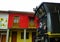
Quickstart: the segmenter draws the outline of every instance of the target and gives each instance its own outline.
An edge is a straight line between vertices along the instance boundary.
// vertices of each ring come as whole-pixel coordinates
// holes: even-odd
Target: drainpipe
[[[24,29],[24,42],[26,42],[26,29]]]
[[[6,42],[10,41],[9,40],[9,29],[7,29],[7,31]]]

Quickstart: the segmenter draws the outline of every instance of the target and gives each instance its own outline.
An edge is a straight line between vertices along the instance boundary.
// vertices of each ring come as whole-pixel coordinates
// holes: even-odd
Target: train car
[[[34,11],[35,11],[35,15],[39,18],[39,23],[42,22],[42,24],[45,24],[47,29],[47,32],[46,33],[48,36],[45,40],[44,42],[59,42],[60,40],[60,3],[55,3],[47,2],[43,2],[40,6],[36,7]]]

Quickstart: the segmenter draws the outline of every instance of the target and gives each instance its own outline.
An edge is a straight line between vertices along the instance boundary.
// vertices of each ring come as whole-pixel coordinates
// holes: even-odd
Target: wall
[[[26,15],[18,14],[11,14],[13,13],[9,14],[9,18],[8,27],[11,28],[12,28],[13,24],[14,16],[19,16],[20,17],[19,22],[18,24],[20,28],[27,28],[28,26],[28,17]]]
[[[24,42],[24,39],[21,39],[21,32],[18,32],[17,37],[17,42]],[[26,42],[32,42],[32,37],[31,39],[32,36],[30,31],[29,34],[29,39],[26,39]]]
[[[24,42],[24,39],[21,39],[21,32],[23,32],[23,30],[18,30],[17,33],[17,42]],[[30,30],[30,32],[28,29],[27,33],[28,31],[29,33],[29,39],[26,39],[26,42],[32,42],[32,32],[34,32]],[[11,35],[12,32],[10,30],[10,35],[9,42],[11,42],[11,41],[12,33]]]
[[[10,13],[9,16],[8,27],[8,28],[12,28],[14,19],[14,16],[19,16],[19,24],[18,22],[19,28],[28,28],[29,26],[29,16],[32,17],[32,15],[26,14],[20,14]],[[37,29],[38,27],[38,19],[39,18],[35,17],[34,22],[36,26]]]
[[[8,27],[8,13],[0,13],[0,29],[7,29]]]

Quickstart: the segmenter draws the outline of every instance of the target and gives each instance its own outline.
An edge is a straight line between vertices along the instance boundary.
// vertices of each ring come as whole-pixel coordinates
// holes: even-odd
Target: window
[[[30,28],[35,27],[34,18],[35,17],[29,17],[29,26]]]
[[[27,31],[26,35],[26,39],[29,39],[29,33]]]
[[[19,21],[19,16],[15,16],[14,19],[14,23],[18,23]]]
[[[38,17],[40,18],[45,17],[43,16],[47,13],[46,12],[43,6],[41,6],[41,7],[38,11]]]
[[[29,17],[30,22],[31,21],[34,21],[34,17]]]
[[[24,39],[24,32],[21,32],[21,39]]]
[[[21,32],[21,39],[24,39],[24,32]],[[29,32],[26,32],[26,39],[29,39]]]
[[[19,23],[18,25],[19,21],[19,16],[15,16],[14,19],[12,28],[19,28]]]
[[[34,17],[30,17],[29,21],[31,21],[29,22],[33,24],[34,22]]]

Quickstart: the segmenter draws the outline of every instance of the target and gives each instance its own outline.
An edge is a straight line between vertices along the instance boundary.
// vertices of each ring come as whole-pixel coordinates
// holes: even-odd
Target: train
[[[34,9],[35,14],[33,15],[36,16],[39,18],[39,22],[37,23],[41,23],[42,21],[42,24],[45,24],[47,29],[45,33],[45,35],[48,35],[44,37],[47,37],[42,41],[36,41],[39,42],[60,42],[60,3],[47,2],[42,2],[41,4]],[[40,24],[39,26],[41,26]],[[39,33],[39,35],[40,35],[40,34]]]

